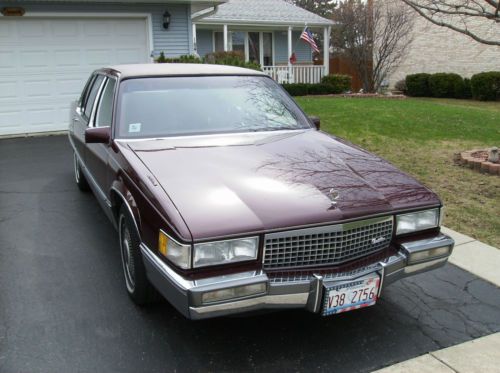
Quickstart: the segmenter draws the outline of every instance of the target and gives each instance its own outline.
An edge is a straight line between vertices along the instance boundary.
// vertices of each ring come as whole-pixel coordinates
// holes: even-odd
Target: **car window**
[[[87,81],[78,102],[78,106],[81,108],[83,108],[85,104],[87,98],[91,87],[93,82],[96,77],[95,73],[94,75],[93,73]]]
[[[205,134],[303,129],[311,127],[305,115],[279,85],[269,78],[261,76],[206,76],[202,77],[161,77],[141,78],[126,80],[121,83],[117,111],[118,136],[124,138],[137,138]]]
[[[116,80],[112,78],[108,78],[103,89],[97,109],[97,114],[95,124],[96,127],[111,126],[114,89],[116,84]]]
[[[96,79],[94,81],[91,89],[90,89],[88,97],[85,104],[84,111],[84,115],[87,119],[90,118],[96,97],[99,91],[99,89],[104,79],[104,76],[100,75],[98,75]]]

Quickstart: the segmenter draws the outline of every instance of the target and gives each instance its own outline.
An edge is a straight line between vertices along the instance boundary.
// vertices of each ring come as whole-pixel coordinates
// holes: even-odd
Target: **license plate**
[[[357,309],[374,305],[378,298],[380,283],[380,278],[378,274],[374,273],[352,282],[331,286],[326,285],[324,306],[323,307],[323,315],[325,316],[350,311]]]

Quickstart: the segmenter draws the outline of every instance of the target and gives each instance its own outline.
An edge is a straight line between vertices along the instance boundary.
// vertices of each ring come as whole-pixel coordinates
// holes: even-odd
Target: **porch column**
[[[227,24],[224,24],[223,27],[223,37],[224,51],[227,52],[228,50],[228,28]]]
[[[197,42],[196,27],[196,23],[194,23],[192,24],[192,28],[193,46],[193,50],[196,55],[197,52]]]
[[[292,26],[289,26],[288,29],[288,83],[293,83],[294,81],[292,72],[293,72],[292,64],[290,60],[290,58],[293,52],[292,39]]]
[[[292,26],[289,26],[288,29],[288,66],[290,69],[292,65],[290,59],[290,58],[293,52],[292,47]]]
[[[325,76],[329,74],[329,66],[330,52],[329,54],[330,44],[331,26],[329,26],[324,28],[324,39],[323,37],[324,43],[323,48],[323,52],[324,70]]]

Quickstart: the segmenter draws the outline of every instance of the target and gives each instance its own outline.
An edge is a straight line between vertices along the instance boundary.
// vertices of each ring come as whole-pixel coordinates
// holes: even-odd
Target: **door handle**
[[[78,117],[73,117],[73,121],[75,122],[79,122],[80,121]]]

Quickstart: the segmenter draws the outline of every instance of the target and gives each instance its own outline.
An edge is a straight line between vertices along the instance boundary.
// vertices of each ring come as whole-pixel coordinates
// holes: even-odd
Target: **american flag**
[[[314,39],[312,32],[306,27],[300,37],[300,39],[304,40],[305,42],[309,44],[314,51],[319,53],[320,51]]]

